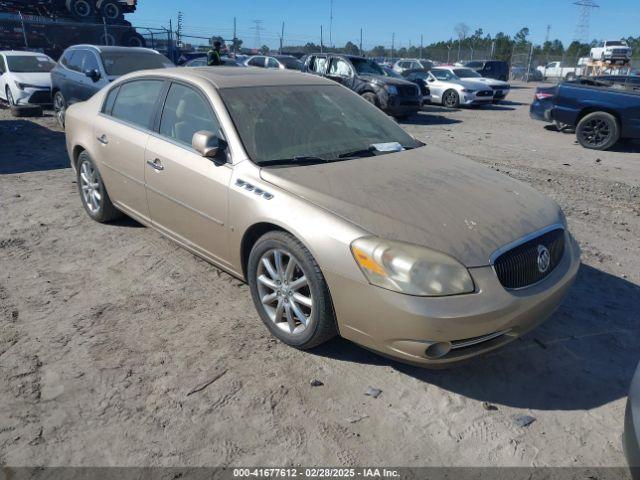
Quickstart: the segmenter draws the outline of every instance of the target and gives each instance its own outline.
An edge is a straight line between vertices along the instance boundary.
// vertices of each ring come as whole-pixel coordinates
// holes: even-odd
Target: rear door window
[[[83,72],[87,72],[89,71],[96,70],[100,73],[100,67],[96,55],[92,52],[86,52],[84,63],[82,69]]]
[[[329,70],[329,75],[343,77],[351,77],[351,68],[348,62],[340,58],[333,58]]]
[[[112,112],[112,116],[131,124],[147,129],[151,129],[152,119],[164,81],[160,80],[136,80],[121,85],[113,106]]]
[[[259,57],[255,57],[250,60],[249,59],[248,65],[258,67],[264,67],[265,65],[265,57],[261,56],[257,56]]]
[[[324,73],[327,60],[327,58],[325,57],[316,57],[312,68],[316,73],[320,73],[320,74]]]

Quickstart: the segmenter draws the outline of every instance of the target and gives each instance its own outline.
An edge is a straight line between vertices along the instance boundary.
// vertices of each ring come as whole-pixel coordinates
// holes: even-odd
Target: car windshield
[[[461,69],[456,69],[453,71],[455,75],[459,78],[475,78],[482,77],[480,74],[473,70],[469,68],[459,68]]]
[[[378,64],[371,60],[362,58],[352,58],[350,59],[357,73],[361,75],[363,74],[384,75],[382,69]]]
[[[165,56],[154,52],[137,52],[127,51],[117,52],[103,52],[101,54],[106,73],[110,76],[121,76],[136,71],[142,70],[166,68],[174,66],[172,62]]]
[[[288,158],[293,163],[296,157],[312,157],[327,161],[336,160],[350,152],[369,149],[372,144],[396,142],[407,148],[414,148],[421,145],[385,114],[377,108],[342,86],[325,85],[299,86],[266,86],[222,89],[219,92],[227,108],[250,158],[257,163],[282,160],[284,164]]]
[[[302,68],[302,62],[294,57],[276,57],[278,61],[284,65],[286,69],[299,70],[303,69]]]
[[[50,72],[56,64],[50,58],[45,55],[29,56],[13,55],[6,56],[9,71],[17,73],[43,73]]]
[[[608,46],[627,46],[626,42],[618,41],[607,41],[606,44]]]

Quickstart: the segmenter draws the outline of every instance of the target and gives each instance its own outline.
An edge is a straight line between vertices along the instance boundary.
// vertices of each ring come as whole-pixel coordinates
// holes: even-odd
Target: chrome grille
[[[565,243],[564,229],[555,229],[515,247],[499,256],[494,262],[494,268],[501,284],[508,289],[517,289],[532,285],[546,278],[560,262],[564,253]],[[549,261],[548,268],[544,271],[539,268],[540,246],[547,248],[549,255]]]

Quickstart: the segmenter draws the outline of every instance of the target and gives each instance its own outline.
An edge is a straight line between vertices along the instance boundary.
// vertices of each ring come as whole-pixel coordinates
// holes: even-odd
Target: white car
[[[466,79],[459,78],[454,72],[458,67],[437,67],[428,72],[429,76],[427,80],[430,93],[431,102],[441,104],[446,107],[451,108],[456,108],[460,106],[472,106],[484,104],[489,104],[493,102],[494,92],[490,86],[483,82],[478,81],[476,78]]]
[[[591,49],[590,54],[591,59],[604,61],[608,60],[615,61],[629,61],[632,57],[632,49],[625,40],[618,40],[614,41],[607,41],[601,42],[598,46]]]
[[[432,100],[450,106],[445,104],[456,98],[446,98],[454,96],[450,92],[445,96],[446,90],[443,90],[439,83],[446,82],[462,85],[465,87],[457,90],[460,105],[472,105],[492,102],[495,103],[505,99],[509,92],[511,87],[508,83],[490,78],[483,77],[473,69],[465,67],[459,67],[441,66],[431,70],[432,76],[436,81],[429,80],[429,84]],[[437,94],[440,90],[442,94],[442,98]],[[436,95],[434,99],[434,91]]]
[[[51,79],[50,72],[56,64],[49,56],[41,53],[21,51],[0,51],[0,99],[12,106],[31,104],[48,105],[52,104],[51,91]]]
[[[295,57],[288,55],[257,55],[248,58],[244,61],[244,65],[248,67],[270,68],[283,70],[287,69],[292,70],[301,70],[303,65],[302,62]]]

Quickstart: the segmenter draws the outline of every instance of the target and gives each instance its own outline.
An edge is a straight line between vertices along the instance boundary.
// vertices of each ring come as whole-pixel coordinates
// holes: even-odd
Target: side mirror
[[[94,82],[97,82],[101,77],[100,73],[97,69],[93,69],[85,72],[85,75],[89,78]]]
[[[226,149],[227,145],[225,141],[221,139],[215,134],[209,131],[202,130],[195,133],[192,138],[192,145],[194,149],[204,157],[212,160],[218,166],[226,163],[226,159],[220,159],[219,155]]]
[[[430,77],[426,80],[430,83],[433,83],[435,81],[434,78]]]

